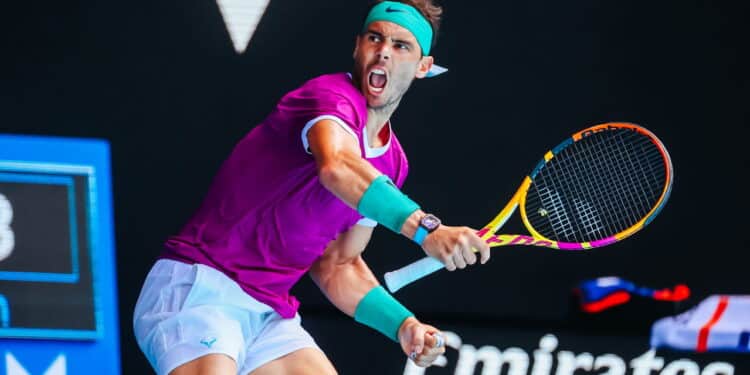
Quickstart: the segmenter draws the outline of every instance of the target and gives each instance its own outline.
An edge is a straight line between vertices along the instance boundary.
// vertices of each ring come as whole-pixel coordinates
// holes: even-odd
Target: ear
[[[434,60],[435,59],[431,56],[423,56],[420,61],[419,64],[418,69],[415,75],[415,77],[419,79],[424,78],[432,67]]]
[[[358,51],[358,47],[360,42],[361,35],[358,34],[355,38],[355,43],[354,50],[352,56],[355,60]]]

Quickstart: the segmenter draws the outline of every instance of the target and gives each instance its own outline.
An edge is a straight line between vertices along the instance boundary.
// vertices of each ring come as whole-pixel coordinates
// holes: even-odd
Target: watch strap
[[[427,229],[420,225],[417,228],[414,235],[413,240],[415,242],[419,245],[422,246],[423,243],[426,237],[429,232]]]

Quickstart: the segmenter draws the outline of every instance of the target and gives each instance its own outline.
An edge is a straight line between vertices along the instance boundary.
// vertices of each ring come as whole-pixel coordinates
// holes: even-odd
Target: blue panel
[[[42,327],[34,328],[14,326],[14,322],[26,318],[12,313],[15,301],[5,290],[27,286],[34,288],[41,284],[51,286],[77,285],[84,280],[68,280],[70,284],[50,283],[46,284],[25,276],[13,281],[0,281],[0,337],[12,336],[16,338],[0,338],[0,375],[4,375],[10,363],[21,367],[30,374],[42,374],[53,368],[64,368],[63,374],[120,374],[118,312],[111,186],[110,155],[109,143],[104,140],[75,138],[10,135],[0,135],[0,181],[34,184],[68,185],[67,206],[82,208],[77,211],[72,208],[70,216],[72,245],[89,251],[89,263],[73,264],[75,274],[85,269],[91,273],[84,281],[91,284],[88,290],[93,290],[93,329],[72,329],[68,327]],[[88,223],[86,227],[74,227],[79,222]],[[76,242],[79,238],[86,243]],[[53,279],[44,281],[62,281]]]
[[[77,283],[79,278],[78,255],[78,234],[77,222],[75,192],[72,176],[58,176],[43,174],[25,173],[2,173],[4,168],[0,164],[0,182],[31,184],[61,185],[66,187],[68,200],[68,217],[70,237],[70,254],[71,262],[70,266],[71,270],[69,273],[60,273],[20,271],[4,271],[0,270],[0,280],[57,283]],[[0,336],[6,336],[1,329]]]

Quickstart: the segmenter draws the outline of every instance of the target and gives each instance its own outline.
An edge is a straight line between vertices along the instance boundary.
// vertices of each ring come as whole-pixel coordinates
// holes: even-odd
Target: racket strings
[[[634,154],[627,151],[628,146],[638,141],[651,143],[650,140],[634,132],[624,130],[617,133],[610,133],[611,137],[599,137],[591,142],[597,146],[592,149],[598,152],[594,155],[601,171],[608,172],[596,174],[597,177],[603,177],[596,180],[599,184],[598,188],[603,192],[597,196],[605,203],[610,202],[617,203],[609,205],[610,209],[608,217],[609,222],[613,224],[612,228],[613,232],[606,234],[611,235],[627,228],[639,221],[650,209],[656,201],[654,194],[646,191],[642,182],[637,175],[642,169],[634,168],[634,158],[642,154]],[[652,198],[650,203],[645,201],[648,195]],[[614,160],[615,164],[607,163]],[[658,148],[653,150],[658,152]]]
[[[635,207],[627,211],[633,214],[634,218],[632,224],[634,224],[644,215],[649,212],[652,206],[650,202],[655,203],[658,197],[657,192],[652,189],[653,184],[649,181],[652,177],[653,171],[649,164],[644,165],[638,156],[639,153],[635,153],[628,149],[630,145],[623,143],[623,147],[618,149],[624,153],[622,160],[628,162],[628,167],[624,171],[628,172],[626,182],[638,187],[639,191],[625,191],[630,193],[630,199],[628,201],[632,203]],[[638,176],[634,176],[635,173],[641,173],[645,180],[641,181]],[[637,145],[642,147],[640,152],[644,152],[642,145]]]
[[[628,227],[634,224],[650,211],[653,206],[657,201],[662,189],[663,184],[654,179],[654,172],[652,163],[643,163],[641,159],[647,160],[649,155],[658,157],[658,159],[651,159],[663,165],[659,151],[653,147],[649,150],[643,148],[643,143],[626,142],[620,138],[620,144],[612,149],[620,152],[618,158],[622,163],[623,167],[618,170],[623,183],[630,189],[623,188],[622,193],[627,195],[625,202],[630,204],[627,210],[629,219]],[[634,152],[636,147],[639,148],[638,152]],[[662,172],[661,179],[664,177]]]
[[[596,195],[609,207],[608,213],[617,213],[617,215],[608,215],[608,222],[615,224],[612,228],[614,234],[631,226],[641,219],[650,209],[652,205],[646,202],[647,197],[655,195],[644,190],[642,182],[638,179],[637,174],[641,169],[634,168],[633,153],[627,152],[627,147],[633,144],[633,140],[649,140],[633,132],[621,131],[613,137],[599,137],[594,141],[591,155],[597,163],[600,172],[606,172],[595,175],[603,178],[596,179],[601,194]],[[608,163],[615,160],[616,164]],[[635,139],[625,139],[631,137]]]
[[[568,208],[557,193],[558,199],[554,208],[555,215],[549,217],[553,232],[555,233],[556,239],[562,239],[566,241],[582,242],[582,236],[587,233],[578,233],[577,228],[581,227],[584,232],[588,230],[586,223],[594,220],[587,220],[586,213],[581,213],[574,203],[580,201],[577,197],[586,195],[592,196],[590,185],[561,185],[561,190],[565,196],[572,197],[573,206]],[[551,168],[545,172],[554,172],[552,173],[542,173],[543,181],[548,184],[555,184],[559,181],[569,180],[573,178],[570,174],[571,168]],[[555,225],[554,220],[563,216],[566,218],[565,222]],[[566,161],[578,161],[574,159],[561,160]],[[578,213],[578,219],[576,224],[576,213]],[[593,214],[589,211],[589,217]],[[554,178],[551,182],[549,177]]]
[[[633,226],[649,213],[661,196],[666,180],[665,162],[658,145],[647,136],[628,129],[617,129],[598,132],[583,138],[560,151],[538,171],[527,194],[525,211],[530,224],[540,234],[555,241],[574,242],[587,242],[608,237],[621,232]]]
[[[584,197],[588,197],[597,208],[597,215],[596,219],[604,224],[598,226],[594,233],[587,232],[581,233],[575,232],[576,236],[568,237],[578,242],[584,242],[586,238],[596,238],[601,236],[603,232],[609,231],[613,228],[608,224],[612,221],[608,218],[602,217],[612,210],[611,203],[616,203],[611,201],[603,200],[602,195],[598,194],[608,187],[603,185],[601,179],[597,179],[597,174],[584,176],[574,173],[575,171],[584,170],[589,175],[593,170],[585,169],[586,161],[585,159],[573,157],[565,160],[561,158],[562,166],[567,172],[568,181],[579,181],[584,182],[578,190],[584,193],[577,193]],[[597,170],[606,170],[600,165],[600,159],[601,151],[597,148],[575,150],[580,154],[588,159],[588,163],[592,162],[597,164]],[[591,151],[597,151],[596,155]],[[581,148],[579,144],[575,147]],[[575,163],[574,167],[569,165]],[[575,183],[571,185],[577,186]]]
[[[570,185],[561,186],[560,192],[548,188],[545,186],[555,186],[560,184],[556,181],[562,181],[572,179],[569,168],[551,168],[540,175],[545,184],[536,188],[539,189],[554,191],[554,195],[557,199],[552,206],[553,215],[549,215],[549,220],[550,226],[555,235],[554,239],[572,239],[578,242],[577,237],[576,226],[573,216],[568,214],[573,211],[568,209],[567,210],[563,197],[580,196],[587,194],[581,191],[582,186]],[[547,208],[550,202],[542,201],[542,206]],[[564,221],[557,222],[560,218],[564,218]]]
[[[619,212],[618,216],[609,218],[613,224],[613,228],[617,228],[616,223],[624,221],[628,223],[636,223],[639,215],[631,208],[638,196],[634,200],[631,192],[626,187],[634,188],[633,182],[628,177],[625,165],[608,165],[601,159],[607,157],[619,162],[624,162],[623,149],[613,146],[609,139],[600,139],[601,142],[595,142],[597,153],[595,159],[607,173],[606,186],[599,186],[603,194],[599,194],[602,198],[611,200],[618,204],[613,206],[608,213]],[[618,184],[612,184],[613,180],[619,182]]]
[[[541,175],[545,183],[559,186],[565,197],[572,197],[573,207],[568,209],[564,204],[559,204],[555,207],[555,211],[563,211],[568,219],[564,225],[555,225],[553,215],[549,218],[556,239],[561,239],[567,242],[584,242],[584,238],[591,236],[595,237],[602,230],[601,221],[598,215],[598,209],[594,206],[583,212],[579,209],[582,201],[581,197],[595,197],[596,190],[591,183],[585,184],[569,184],[561,185],[558,181],[574,181],[577,177],[573,173],[576,169],[581,169],[581,158],[560,158],[556,162],[562,164],[557,168],[551,168]],[[598,208],[608,202],[598,202]],[[591,181],[591,178],[587,178],[583,181]],[[590,155],[591,160],[597,160]],[[577,212],[578,221],[575,220]]]

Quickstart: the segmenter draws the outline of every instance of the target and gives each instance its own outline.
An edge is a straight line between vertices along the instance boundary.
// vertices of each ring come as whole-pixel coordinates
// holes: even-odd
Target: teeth
[[[372,69],[370,73],[370,77],[377,75],[383,77],[387,77],[385,70],[377,68],[373,69]],[[379,93],[383,92],[385,87],[378,88],[370,85],[370,91],[373,93]]]

